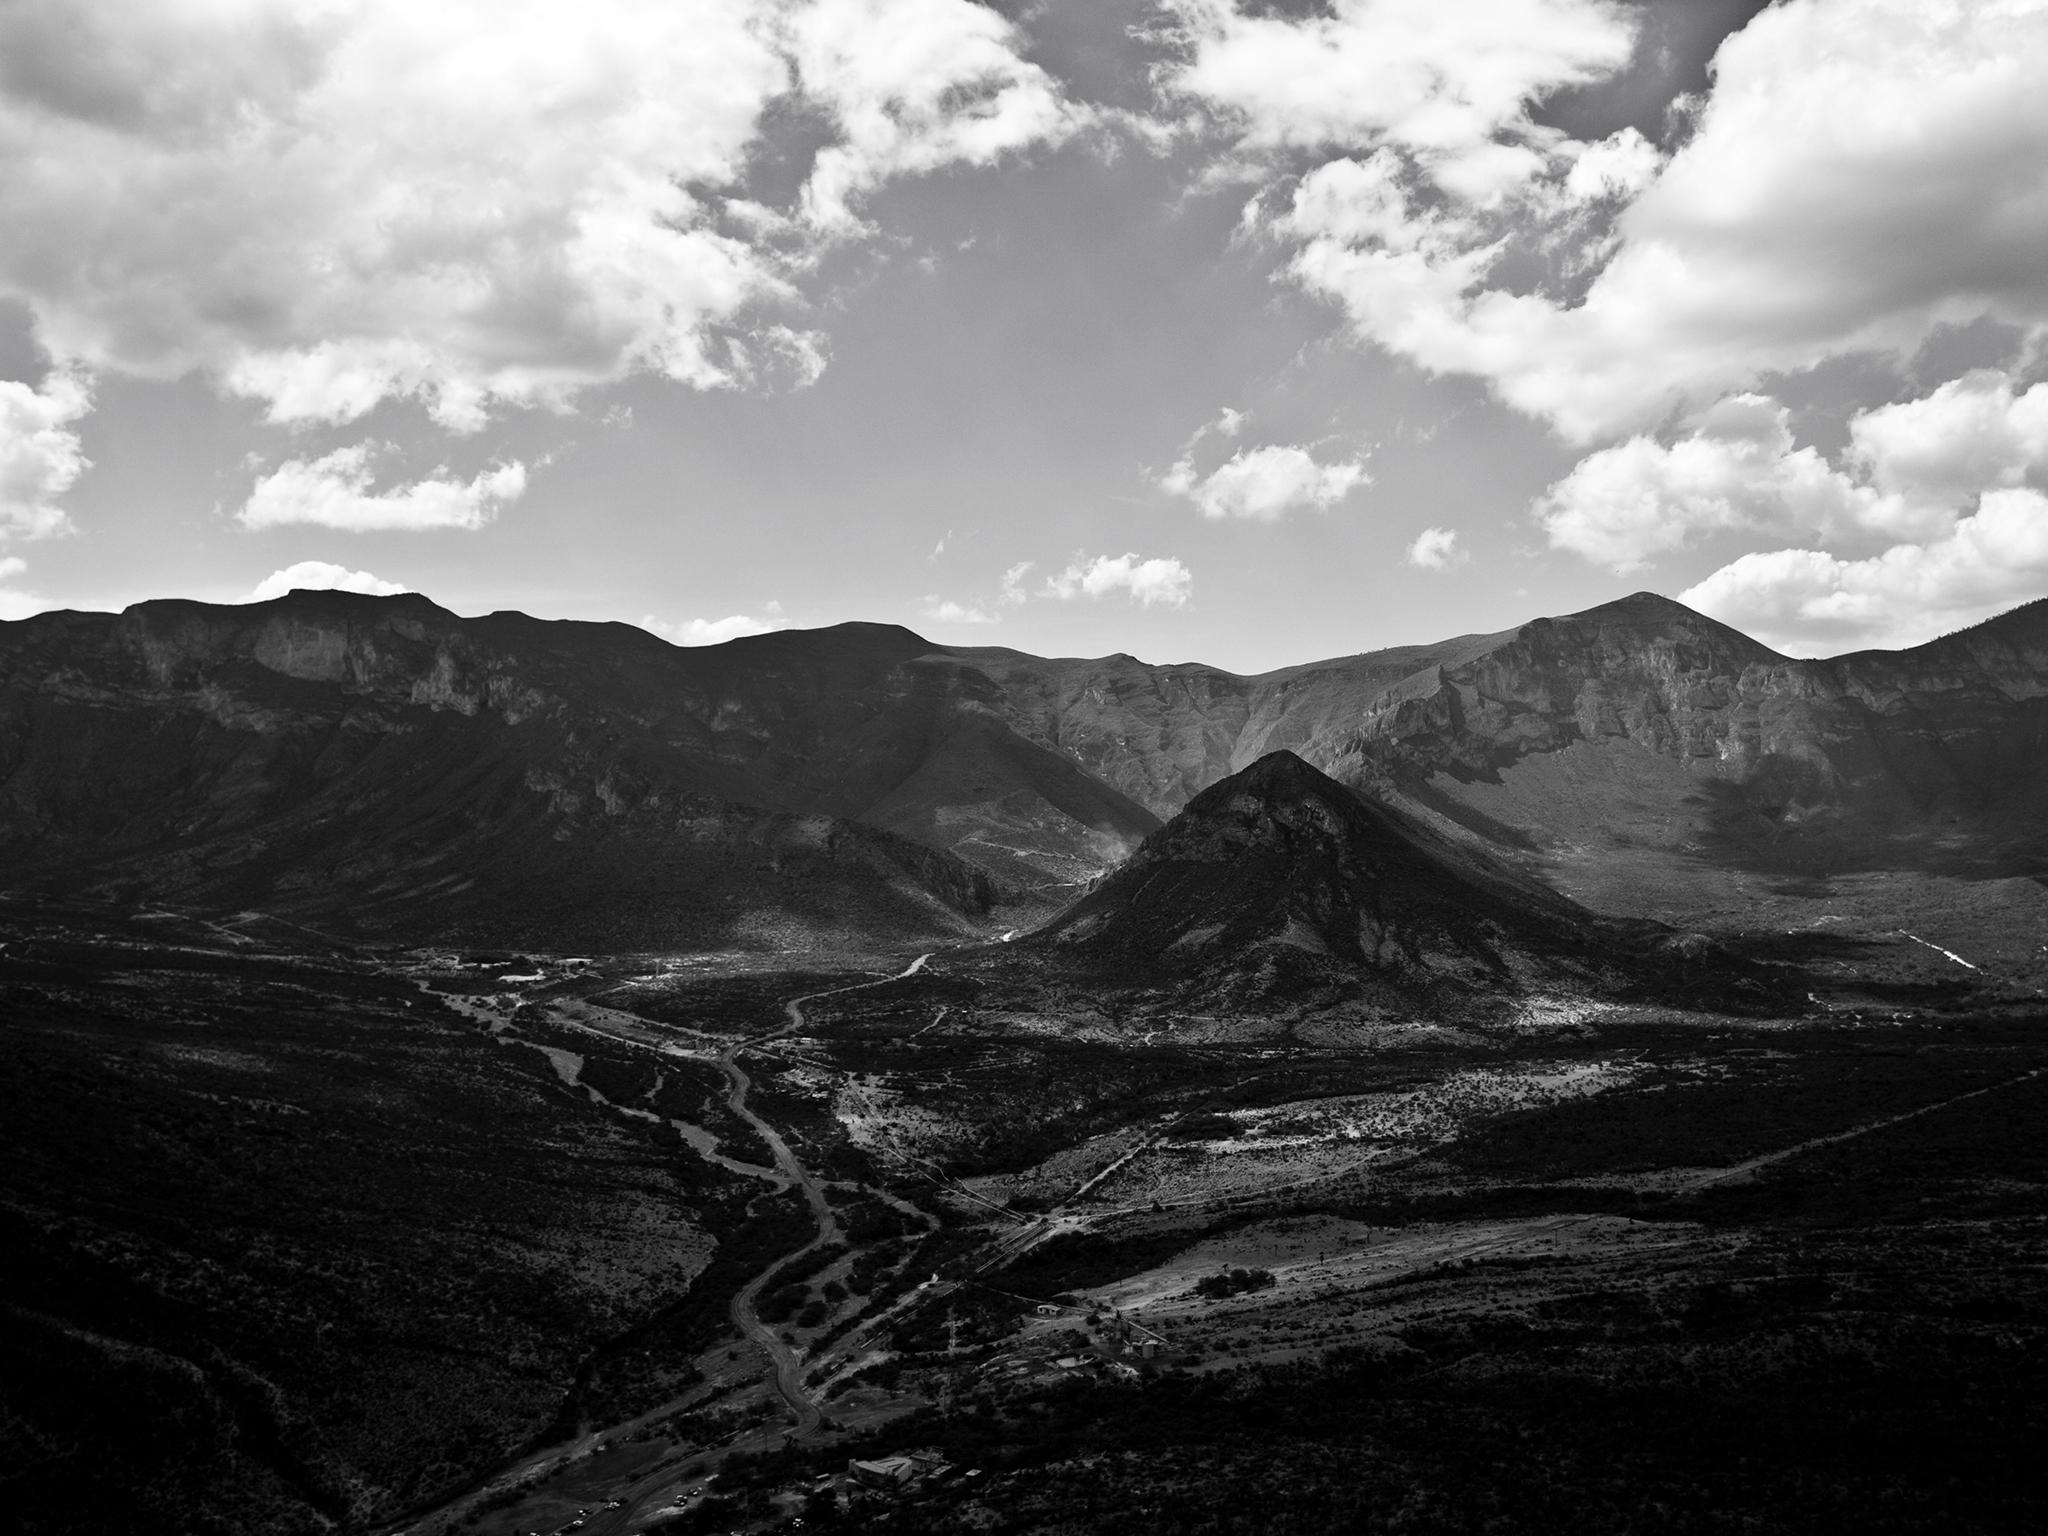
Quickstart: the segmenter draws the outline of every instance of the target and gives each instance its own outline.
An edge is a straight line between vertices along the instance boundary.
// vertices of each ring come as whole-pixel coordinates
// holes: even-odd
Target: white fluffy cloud
[[[1181,458],[1160,481],[1161,489],[1194,502],[1206,518],[1273,522],[1295,511],[1327,509],[1370,480],[1362,459],[1341,460],[1330,464],[1320,464],[1306,448],[1290,445],[1266,445],[1239,452],[1206,475],[1199,475],[1191,458]]]
[[[986,625],[1000,622],[1000,616],[977,603],[965,604],[931,595],[924,599],[920,611],[922,617],[933,622],[970,625]]]
[[[1890,502],[1838,472],[1810,447],[1794,449],[1788,410],[1770,397],[1743,394],[1721,402],[1704,414],[1689,434],[1667,446],[1643,435],[1585,457],[1538,501],[1532,512],[1552,544],[1623,574],[1643,569],[1659,558],[1717,532],[1833,533],[1860,525],[1889,523]]]
[[[1871,409],[1850,419],[1850,447],[1839,467],[1810,447],[1795,447],[1789,410],[1768,396],[1742,395],[1723,400],[1699,417],[1690,431],[1667,445],[1643,435],[1589,455],[1534,504],[1533,515],[1553,544],[1620,573],[1630,573],[1717,533],[1737,533],[1867,544],[1929,543],[1947,538],[1971,503],[1989,491],[2048,482],[2048,384],[2020,391],[2006,374],[1984,370],[1944,384],[1924,397]]]
[[[89,465],[71,424],[88,411],[91,402],[85,386],[74,376],[60,373],[51,376],[39,390],[17,381],[0,381],[0,541],[10,536],[43,537],[64,531],[70,524],[57,502]]]
[[[1132,552],[1119,556],[1077,557],[1062,571],[1048,578],[1042,590],[1044,595],[1065,600],[1106,597],[1121,592],[1140,605],[1182,607],[1191,600],[1192,574],[1177,558],[1143,558]]]
[[[1461,545],[1459,533],[1454,529],[1433,526],[1422,530],[1410,544],[1406,553],[1407,563],[1419,569],[1442,571],[1464,562],[1470,557]]]
[[[718,619],[695,618],[679,624],[664,623],[651,615],[642,618],[641,627],[677,645],[688,646],[713,645],[736,639],[774,632],[789,627],[779,602],[767,604],[762,617],[737,614]]]
[[[237,517],[251,530],[305,524],[356,532],[379,531],[475,530],[494,520],[501,508],[524,495],[526,468],[517,461],[481,472],[466,482],[439,475],[381,491],[374,490],[376,443],[347,446],[313,460],[289,460],[259,480]]]
[[[1292,183],[1277,182],[1250,205],[1248,224],[1291,247],[1292,278],[1340,305],[1356,335],[1431,370],[1485,378],[1507,402],[1583,442],[1652,425],[1674,408],[1850,353],[1905,358],[1940,327],[1985,317],[2033,330],[2048,327],[2048,98],[2037,85],[2048,65],[2048,5],[2039,0],[1783,0],[1724,42],[1694,133],[1661,167],[1647,145],[1624,134],[1590,147],[1531,133],[1518,113],[1560,81],[1616,68],[1624,54],[1596,46],[1601,22],[1626,29],[1618,8],[1590,6],[1577,51],[1532,50],[1534,7],[1470,6],[1503,30],[1487,92],[1474,92],[1447,29],[1429,37],[1412,106],[1344,108],[1311,66],[1332,38],[1399,10],[1354,0],[1327,17],[1245,19],[1230,6],[1202,4],[1207,37],[1262,37],[1261,89],[1191,67],[1177,86],[1242,114],[1246,137],[1349,151]],[[1300,106],[1287,102],[1282,58],[1306,81]],[[1439,144],[1412,123],[1449,123]]]
[[[1975,513],[1959,520],[1948,536],[1923,544],[1901,544],[1869,558],[1845,559],[1817,549],[1785,549],[1744,555],[1680,594],[1680,600],[1792,653],[1815,654],[1873,645],[1898,646],[1916,644],[2048,592],[2048,496],[2029,488],[1993,490],[1982,497]]]
[[[1527,119],[1529,101],[1561,86],[1589,81],[1625,65],[1634,46],[1634,22],[1628,7],[1600,0],[1333,0],[1326,12],[1294,20],[1275,14],[1247,15],[1235,0],[1166,0],[1182,58],[1161,77],[1169,94],[1206,106],[1235,128],[1245,150],[1308,149],[1389,143],[1413,157],[1441,187],[1482,201],[1544,169],[1544,136]]]
[[[1971,498],[1988,489],[2017,486],[2048,471],[2048,384],[2037,384],[2021,392],[2003,372],[1983,370],[1946,383],[1920,399],[1884,406],[1861,414],[1851,423],[1852,457],[1864,466],[1876,487],[1922,515],[1953,514]]]
[[[294,590],[336,590],[370,595],[389,596],[412,590],[403,584],[385,580],[366,571],[349,569],[334,563],[309,560],[299,562],[274,572],[256,584],[246,600],[253,602],[266,601],[280,597]]]
[[[1060,141],[1084,124],[1087,114],[1065,100],[1051,76],[1019,56],[1016,29],[993,10],[962,0],[833,0],[790,8],[786,22],[790,56],[806,94],[832,116],[841,140],[821,150],[802,195],[805,217],[820,229],[843,233],[859,228],[858,203],[868,192],[889,179],[952,165],[987,165],[1027,147]]]
[[[27,0],[0,9],[0,293],[30,305],[40,341],[62,362],[162,379],[200,368],[284,422],[345,422],[390,397],[417,396],[451,429],[475,428],[494,402],[559,403],[582,387],[649,370],[699,388],[814,377],[824,360],[815,338],[764,317],[763,307],[787,300],[816,237],[846,232],[863,197],[888,178],[988,160],[1070,131],[1074,120],[1049,79],[1019,57],[1010,25],[970,0],[435,0],[360,0],[316,5],[276,0]],[[794,99],[830,125],[799,210],[778,213],[748,199],[747,171],[779,104]]]

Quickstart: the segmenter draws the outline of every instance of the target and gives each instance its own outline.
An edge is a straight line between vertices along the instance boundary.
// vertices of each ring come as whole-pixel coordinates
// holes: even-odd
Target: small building
[[[1157,1338],[1143,1338],[1136,1341],[1136,1352],[1141,1359],[1152,1360],[1160,1354],[1161,1344]]]
[[[910,1457],[899,1455],[871,1461],[855,1459],[848,1461],[848,1474],[858,1484],[864,1487],[887,1491],[895,1491],[907,1486],[918,1476],[917,1466]]]
[[[1038,1303],[1033,1310],[1036,1315],[1042,1317],[1052,1317],[1060,1315],[1063,1309],[1058,1305],[1051,1303]]]

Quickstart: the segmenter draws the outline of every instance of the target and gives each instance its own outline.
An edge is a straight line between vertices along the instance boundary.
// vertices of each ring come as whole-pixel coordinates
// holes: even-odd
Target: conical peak
[[[1252,793],[1275,797],[1296,797],[1306,794],[1345,794],[1343,787],[1290,750],[1278,749],[1265,755],[1237,773],[1213,786],[1216,791],[1227,790],[1234,793]]]

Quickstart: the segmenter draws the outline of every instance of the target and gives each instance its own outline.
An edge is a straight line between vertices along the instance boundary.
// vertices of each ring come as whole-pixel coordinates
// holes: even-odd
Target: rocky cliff
[[[851,624],[682,650],[630,626],[542,622],[515,613],[463,620],[422,598],[302,592],[262,605],[147,602],[118,615],[55,613],[0,626],[0,846],[11,880],[247,901],[352,882],[382,902],[491,905],[511,888],[534,907],[533,869],[576,900],[650,911],[641,872],[661,864],[710,932],[766,920],[705,913],[789,911],[804,867],[827,905],[863,902],[841,878],[891,889],[877,924],[947,909],[958,922],[1005,898],[1011,927],[1072,898],[1202,790],[1278,748],[1601,904],[1636,910],[1643,891],[1681,871],[1921,868],[1973,875],[2048,872],[2048,602],[1914,650],[1802,662],[1650,593],[1498,633],[1371,652],[1248,678],[1197,664],[1046,658],[995,648],[941,648],[898,626]]]

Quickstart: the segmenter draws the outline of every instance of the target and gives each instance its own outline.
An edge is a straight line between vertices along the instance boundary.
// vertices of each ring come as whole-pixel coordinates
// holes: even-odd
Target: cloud
[[[764,611],[765,617],[736,614],[713,620],[697,618],[678,624],[665,623],[650,615],[643,617],[640,627],[681,646],[700,646],[720,644],[731,640],[778,631],[789,627],[779,602],[770,602]]]
[[[1000,615],[989,611],[978,604],[964,604],[927,595],[919,612],[922,617],[933,622],[972,625],[986,625],[1000,622]]]
[[[1239,452],[1206,476],[1198,476],[1191,458],[1182,457],[1159,482],[1162,489],[1192,501],[1207,518],[1274,522],[1294,511],[1325,510],[1369,480],[1362,458],[1320,465],[1307,448],[1289,445],[1267,445]]]
[[[1901,544],[1869,558],[1845,559],[1817,549],[1785,549],[1744,555],[1680,594],[1681,601],[1794,654],[1818,654],[1858,647],[1914,645],[2048,592],[2048,496],[2027,487],[1986,492],[1974,514],[1959,520],[1948,536],[1922,544]]]
[[[1954,512],[1985,489],[2016,486],[2048,469],[2048,384],[2036,384],[2021,393],[2003,372],[1982,370],[1945,383],[1921,399],[1883,406],[1863,413],[1851,422],[1852,455],[1866,470],[1876,487],[1909,506],[1938,515]]]
[[[1175,557],[1144,559],[1132,552],[1116,557],[1079,555],[1066,569],[1048,578],[1042,589],[1044,595],[1066,600],[1105,597],[1121,591],[1133,601],[1147,607],[1159,605],[1183,608],[1191,599],[1192,573]]]
[[[413,590],[402,584],[385,580],[366,571],[350,570],[342,565],[308,559],[276,571],[256,584],[245,601],[260,602],[278,598],[293,590],[335,590],[371,595],[388,596]]]
[[[89,466],[71,424],[88,412],[92,403],[84,383],[74,375],[56,372],[38,389],[17,381],[0,381],[0,541],[12,536],[31,538],[51,536],[68,530],[70,520],[56,502]]]
[[[1628,130],[1590,147],[1530,130],[1523,109],[1558,84],[1614,70],[1627,55],[1602,43],[1603,26],[1626,30],[1621,7],[1583,5],[1560,50],[1527,47],[1536,5],[1438,7],[1461,18],[1437,31],[1404,25],[1389,57],[1414,61],[1413,87],[1350,105],[1321,82],[1357,36],[1421,6],[1339,3],[1329,17],[1245,19],[1226,5],[1189,3],[1196,40],[1262,39],[1238,75],[1185,69],[1173,83],[1240,115],[1240,141],[1344,150],[1297,179],[1275,178],[1246,209],[1247,228],[1289,246],[1288,276],[1340,306],[1354,335],[1431,371],[1481,377],[1508,403],[1584,443],[1652,426],[1677,408],[1855,353],[1905,360],[1940,329],[1983,318],[2040,332],[2048,323],[2048,121],[2048,6],[1917,0],[1786,0],[1763,11],[1721,45],[1711,89],[1689,138],[1660,164]],[[1469,60],[1458,53],[1468,23],[1504,29]],[[1289,68],[1303,80],[1299,103],[1286,99]]]
[[[1391,143],[1416,159],[1440,185],[1483,198],[1542,169],[1542,155],[1522,141],[1543,141],[1527,114],[1528,103],[1559,87],[1588,82],[1622,67],[1633,52],[1635,23],[1628,8],[1601,0],[1472,0],[1448,5],[1436,0],[1333,0],[1325,13],[1293,21],[1277,14],[1245,15],[1233,0],[1167,0],[1168,34],[1182,56],[1161,75],[1166,93],[1208,109],[1234,130],[1241,149],[1250,153]]]
[[[31,592],[3,585],[26,572],[28,562],[18,557],[0,557],[0,621],[13,621],[22,619],[47,609],[50,605]]]
[[[342,448],[314,460],[289,460],[258,481],[237,518],[251,530],[307,523],[354,532],[477,529],[494,520],[502,507],[520,499],[526,487],[525,465],[514,461],[480,473],[465,483],[439,475],[381,492],[371,490],[375,472],[371,462],[380,445],[367,442]]]
[[[1019,54],[1020,38],[1014,26],[991,9],[961,0],[826,0],[787,12],[787,49],[806,97],[830,116],[841,138],[819,152],[802,194],[803,216],[815,227],[843,235],[863,228],[857,209],[865,195],[888,180],[953,165],[986,166],[1028,147],[1062,141],[1090,121],[1087,111],[1065,100],[1053,78]]]
[[[1878,407],[1850,418],[1848,451],[1833,465],[1812,447],[1795,447],[1789,410],[1768,396],[1745,394],[1723,400],[1697,418],[1690,432],[1667,445],[1642,435],[1586,456],[1531,508],[1552,544],[1623,574],[1716,534],[1764,534],[1869,544],[1925,543],[1947,537],[1962,514],[1986,491],[2048,482],[2048,384],[2020,391],[2008,375],[1987,369],[1943,384],[1924,397]]]
[[[1766,396],[1740,395],[1721,402],[1702,416],[1691,433],[1667,447],[1644,435],[1587,456],[1535,503],[1532,514],[1553,545],[1620,573],[1634,572],[1715,532],[1827,532],[1892,521],[1884,498],[1833,469],[1812,447],[1794,449],[1787,408]]]
[[[1470,555],[1461,547],[1459,534],[1454,528],[1430,527],[1422,530],[1408,547],[1406,557],[1408,564],[1420,569],[1441,571],[1466,562]]]
[[[1013,606],[1024,603],[1028,597],[1023,584],[1025,578],[1034,567],[1035,562],[1026,560],[1012,565],[1003,572],[998,600],[1002,605]]]
[[[0,8],[0,295],[26,302],[50,354],[81,367],[163,380],[199,370],[284,423],[348,422],[391,397],[418,398],[448,429],[474,430],[498,403],[563,405],[580,389],[649,371],[697,388],[803,384],[825,365],[820,340],[774,316],[793,307],[820,241],[856,230],[860,203],[886,181],[958,164],[981,165],[1072,132],[1076,119],[1051,79],[1022,59],[1010,24],[969,0],[524,0],[357,0],[338,6],[283,0],[69,0]],[[784,149],[807,153],[823,129],[799,208],[779,212],[752,198],[749,174]]]

